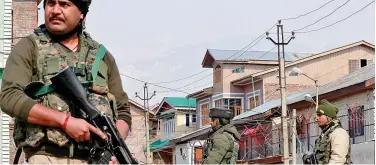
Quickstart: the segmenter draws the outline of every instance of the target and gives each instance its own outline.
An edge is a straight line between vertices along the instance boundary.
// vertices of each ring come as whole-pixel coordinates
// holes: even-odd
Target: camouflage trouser
[[[43,155],[34,155],[30,157],[29,156],[27,163],[30,164],[88,164],[88,161],[86,160],[74,159],[64,158],[60,158],[51,156]]]

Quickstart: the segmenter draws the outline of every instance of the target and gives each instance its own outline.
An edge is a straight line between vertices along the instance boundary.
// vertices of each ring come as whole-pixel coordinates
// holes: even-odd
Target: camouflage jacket
[[[321,134],[317,140],[316,138],[313,154],[314,157],[318,163],[319,164],[349,164],[351,160],[350,159],[350,147],[349,136],[346,130],[342,128],[338,120],[333,120],[327,127],[323,129]]]
[[[108,65],[103,61],[103,57],[96,59],[101,45],[91,39],[89,35],[85,32],[79,35],[79,46],[77,52],[69,52],[61,45],[53,41],[50,37],[43,24],[42,26],[36,28],[34,33],[27,37],[36,42],[38,49],[34,54],[34,64],[32,65],[34,74],[32,78],[32,82],[41,82],[47,86],[51,84],[49,79],[66,66],[72,67],[74,71],[81,82],[91,82],[92,84],[89,89],[88,99],[97,109],[106,113],[115,120],[117,119],[116,98],[109,92],[108,85]],[[69,137],[61,128],[55,127],[49,127],[28,123],[17,118],[16,117],[14,132],[13,136],[17,147],[39,148],[44,143],[54,144],[59,147],[70,148],[70,156],[73,156],[74,140]],[[71,110],[73,116],[81,113],[74,106],[64,101],[63,97],[52,91],[35,97],[34,97],[37,102],[52,109],[66,113]],[[78,146],[82,149],[89,149],[90,143],[86,143]],[[98,75],[94,78],[91,70],[95,70]],[[94,65],[96,65],[96,69],[92,69]]]
[[[219,129],[211,135],[205,144],[204,149],[204,159],[202,164],[236,164],[236,162],[238,154],[239,146],[237,142],[240,140],[240,135],[236,129],[232,124],[227,124]]]

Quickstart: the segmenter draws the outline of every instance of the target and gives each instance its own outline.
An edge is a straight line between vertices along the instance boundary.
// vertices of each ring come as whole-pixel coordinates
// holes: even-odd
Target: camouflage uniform
[[[50,78],[66,66],[69,66],[73,68],[79,80],[85,85],[84,82],[92,82],[89,92],[88,97],[89,100],[98,110],[103,111],[113,118],[115,122],[117,117],[116,102],[115,97],[108,91],[107,64],[100,58],[97,72],[99,74],[94,81],[92,78],[92,71],[94,63],[100,45],[89,37],[90,36],[85,32],[79,35],[80,47],[78,52],[67,52],[58,44],[53,42],[48,34],[44,25],[42,25],[35,30],[35,33],[27,37],[36,41],[38,49],[35,53],[35,64],[32,66],[35,73],[32,78],[33,82],[38,81],[43,83],[47,86],[51,84]],[[87,142],[75,145],[74,139],[70,138],[61,128],[55,127],[49,127],[28,123],[17,118],[16,117],[14,132],[13,136],[17,147],[35,148],[45,144],[54,144],[60,147],[70,147],[70,157],[75,152],[75,148],[88,149],[87,146],[91,144]],[[38,103],[50,108],[56,110],[66,113],[73,110],[73,115],[79,115],[79,110],[75,109],[74,105],[70,105],[63,100],[62,97],[53,91],[39,96],[34,97]]]
[[[351,161],[350,156],[350,147],[351,149],[350,143],[349,136],[346,130],[342,127],[340,122],[337,118],[338,108],[333,104],[324,99],[321,104],[316,111],[317,115],[325,115],[328,121],[327,125],[321,125],[321,134],[315,142],[315,146],[312,155],[303,155],[303,163],[306,159],[310,159],[310,163],[325,164],[350,164]]]
[[[343,129],[338,120],[334,119],[335,120],[331,121],[327,127],[323,129],[321,134],[317,140],[316,138],[313,154],[318,164],[337,164],[335,163],[344,164],[350,164],[350,152],[349,137],[345,129]]]
[[[236,159],[237,161],[239,147],[238,142],[240,139],[240,135],[234,125],[230,124],[222,125],[217,126],[216,130],[207,140],[204,146],[204,159],[202,164],[236,164]],[[214,117],[219,118],[226,117],[230,121],[233,117],[233,111],[228,109],[216,108],[209,110],[212,112],[208,115],[212,118]],[[216,111],[220,113],[219,115],[211,113]],[[229,113],[230,114],[226,114],[226,112]]]

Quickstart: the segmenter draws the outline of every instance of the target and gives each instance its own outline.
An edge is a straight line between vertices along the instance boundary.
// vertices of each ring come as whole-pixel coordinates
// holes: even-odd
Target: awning
[[[159,138],[158,140],[154,142],[151,144],[150,145],[150,149],[151,151],[154,150],[161,148],[168,145],[169,144],[169,140],[167,140],[161,141]],[[146,152],[146,147],[144,147],[144,152]]]

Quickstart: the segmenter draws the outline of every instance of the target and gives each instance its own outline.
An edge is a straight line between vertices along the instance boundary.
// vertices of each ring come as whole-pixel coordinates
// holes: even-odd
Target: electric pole
[[[144,101],[145,118],[146,140],[146,152],[147,150],[146,158],[147,160],[146,164],[150,164],[152,163],[151,160],[150,143],[150,139],[149,124],[149,100],[151,100],[153,96],[157,95],[156,94],[155,90],[153,94],[149,99],[148,92],[148,88],[147,83],[145,83],[144,88],[144,94],[142,99],[140,96],[138,96],[137,92],[135,93],[138,98]]]
[[[267,35],[269,35],[268,31],[266,34],[267,36],[266,40],[267,39],[274,43],[278,47],[279,65],[279,78],[280,90],[281,98],[282,118],[282,123],[283,143],[283,150],[284,158],[283,160],[285,165],[289,163],[290,159],[289,152],[289,140],[288,136],[287,115],[287,109],[286,94],[286,90],[285,63],[285,58],[284,45],[288,45],[288,44],[291,40],[295,38],[294,36],[294,32],[292,32],[292,36],[286,44],[284,41],[283,25],[281,25],[281,20],[279,20],[277,26],[277,42],[276,42],[271,38]],[[281,56],[280,48],[280,44],[282,47],[282,54]],[[280,39],[281,36],[281,41]]]

